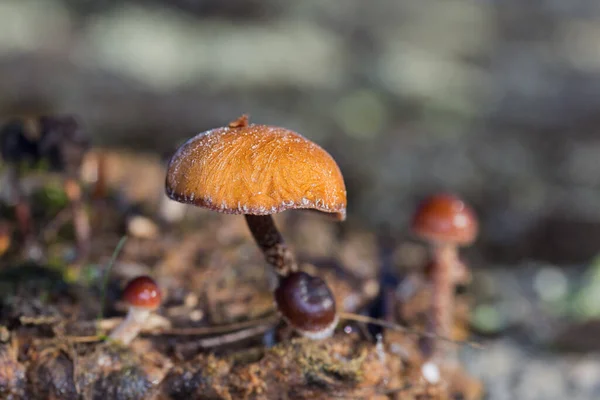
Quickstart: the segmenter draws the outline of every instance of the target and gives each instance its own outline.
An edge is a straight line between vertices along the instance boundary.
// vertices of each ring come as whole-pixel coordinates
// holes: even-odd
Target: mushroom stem
[[[88,216],[84,208],[81,191],[81,187],[75,179],[71,178],[67,178],[64,182],[64,186],[65,192],[70,202],[71,209],[75,233],[77,248],[77,256],[78,260],[85,260],[89,254],[90,242],[90,224]]]
[[[113,330],[109,336],[110,340],[118,341],[125,345],[129,345],[142,329],[151,312],[150,310],[131,306],[124,320]]]
[[[431,279],[433,288],[432,305],[431,304],[432,311],[431,330],[433,334],[444,337],[450,337],[453,323],[454,298],[455,276],[454,269],[458,261],[458,250],[456,245],[443,243],[445,244],[437,244],[434,248],[435,267],[431,272]],[[438,346],[430,346],[433,348],[438,347],[433,352],[442,355],[446,352]]]
[[[295,258],[292,252],[286,245],[282,236],[277,228],[271,215],[245,215],[247,224],[255,240],[262,251],[266,260],[274,269],[277,274],[281,276],[286,276],[290,273],[298,270],[298,266]]]

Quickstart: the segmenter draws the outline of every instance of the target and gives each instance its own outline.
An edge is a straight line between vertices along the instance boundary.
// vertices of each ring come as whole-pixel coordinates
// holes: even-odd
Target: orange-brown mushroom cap
[[[420,204],[414,216],[412,223],[412,229],[415,234],[426,240],[441,243],[450,243],[463,246],[471,244],[476,238],[478,231],[478,223],[477,218],[474,212],[466,203],[456,196],[449,194],[438,194],[430,197]]]
[[[166,181],[166,193],[171,199],[228,214],[268,215],[290,209],[311,209],[334,214],[340,221],[346,218],[346,190],[342,174],[334,159],[322,148],[299,134],[284,128],[263,125],[247,124],[247,119],[243,117],[228,126],[203,132],[190,139],[177,150],[169,164]]]

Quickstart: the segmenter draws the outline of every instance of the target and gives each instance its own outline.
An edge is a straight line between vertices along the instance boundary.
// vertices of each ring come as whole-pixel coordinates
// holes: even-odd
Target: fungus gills
[[[248,226],[255,240],[262,251],[268,264],[272,266],[278,275],[285,276],[298,270],[298,266],[295,258],[292,252],[287,246],[282,236],[277,228],[271,215],[245,215]]]

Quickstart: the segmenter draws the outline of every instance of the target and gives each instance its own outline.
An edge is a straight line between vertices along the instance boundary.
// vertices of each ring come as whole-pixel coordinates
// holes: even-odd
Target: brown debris
[[[249,124],[249,116],[246,114],[244,114],[237,119],[229,123],[228,126],[231,128],[240,128],[247,127]]]
[[[152,212],[140,214],[156,225],[156,236],[129,239],[112,270],[107,287],[101,286],[107,260],[132,216],[107,202],[102,229],[94,230],[90,261],[104,268],[92,271],[90,282],[67,283],[60,265],[61,256],[73,243],[54,243],[46,239],[48,258],[54,261],[52,268],[42,265],[23,267],[20,253],[11,247],[1,259],[9,267],[0,271],[6,292],[0,295],[0,323],[6,327],[0,332],[0,398],[9,400],[62,399],[138,399],[159,400],[182,399],[339,399],[476,400],[482,397],[484,389],[458,366],[442,366],[440,383],[433,385],[424,380],[418,335],[386,330],[382,342],[374,343],[359,323],[344,321],[332,338],[317,342],[291,337],[274,312],[271,276],[242,218],[195,211],[182,224],[165,226],[152,217]],[[292,212],[278,217],[277,222],[290,242],[299,248],[300,269],[327,280],[342,311],[362,312],[370,306],[379,289],[379,248],[372,235],[354,228],[342,233],[320,218]],[[141,273],[157,277],[166,300],[153,317],[164,328],[148,327],[127,348],[103,341],[99,334],[106,334],[125,314],[117,299],[125,281]],[[418,273],[413,286],[404,299],[394,291],[397,302],[394,317],[412,329],[424,328],[431,299],[430,287]],[[467,338],[468,297],[457,297],[454,338]],[[152,171],[164,178],[161,165],[143,169],[134,165],[127,169],[132,176],[119,176],[119,183],[143,181],[137,173]],[[136,192],[150,209],[161,194],[160,184],[146,192]],[[109,191],[115,188],[113,154],[105,151]],[[106,294],[105,316],[96,320],[102,291]]]
[[[17,360],[18,354],[17,344],[14,340],[10,342],[0,344],[0,395],[2,398],[13,399],[17,399],[23,396],[25,391],[26,378],[24,365]]]
[[[28,390],[30,395],[37,399],[50,399],[55,400],[62,399],[66,400],[77,399],[77,389],[75,386],[73,355],[61,348],[48,348],[35,353],[30,351],[32,363],[27,372]]]

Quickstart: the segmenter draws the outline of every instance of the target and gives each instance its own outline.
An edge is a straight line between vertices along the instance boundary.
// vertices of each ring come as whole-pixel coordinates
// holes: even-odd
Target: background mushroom
[[[5,124],[0,132],[0,146],[2,158],[9,166],[9,180],[16,208],[15,213],[19,228],[26,244],[32,240],[33,230],[31,219],[31,212],[27,201],[21,190],[20,179],[23,167],[33,167],[42,162],[46,163],[50,171],[61,173],[64,177],[64,190],[70,202],[77,245],[77,255],[80,260],[85,259],[88,255],[90,243],[90,228],[87,214],[84,209],[80,179],[80,170],[84,156],[90,147],[90,140],[74,117],[69,115],[29,117],[12,120]]]
[[[91,145],[89,138],[75,118],[70,115],[58,115],[56,116],[40,116],[39,121],[42,133],[39,143],[39,157],[47,161],[51,170],[61,172],[64,176],[64,189],[70,204],[77,247],[77,257],[79,262],[83,262],[89,254],[91,229],[88,216],[85,210],[81,185],[80,172],[84,157]]]
[[[189,140],[178,149],[170,161],[166,181],[166,192],[171,199],[228,214],[244,214],[249,228],[267,261],[280,276],[297,270],[296,259],[287,247],[272,218],[272,214],[291,209],[312,209],[335,215],[338,220],[344,220],[346,215],[346,189],[340,170],[333,158],[321,147],[300,135],[284,128],[262,125],[248,124],[247,116],[243,116],[226,127],[210,130],[199,134]]]
[[[37,143],[41,134],[39,124],[32,118],[24,118],[22,119],[14,119],[7,122],[0,131],[0,152],[3,161],[7,166],[8,184],[10,192],[10,197],[15,206],[15,215],[19,231],[23,239],[26,243],[30,241],[32,232],[31,219],[31,211],[27,200],[23,194],[19,181],[24,166],[33,166],[39,159]]]
[[[412,229],[415,234],[432,245],[433,255],[433,260],[427,267],[426,273],[430,278],[433,286],[431,330],[435,333],[446,338],[451,334],[454,297],[454,290],[458,277],[465,274],[466,265],[458,258],[458,246],[466,246],[471,244],[476,238],[478,231],[478,222],[474,212],[462,199],[450,194],[437,194],[428,198],[421,203],[414,215],[412,223]],[[426,353],[434,351],[434,347],[429,343],[424,346]],[[428,338],[425,342],[431,342]]]

